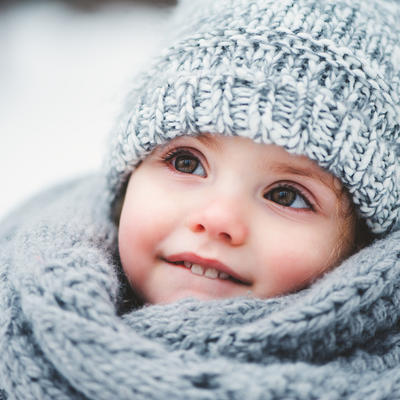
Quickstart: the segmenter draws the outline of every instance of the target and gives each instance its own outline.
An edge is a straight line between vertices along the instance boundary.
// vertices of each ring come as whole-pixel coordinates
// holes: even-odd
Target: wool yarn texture
[[[364,1],[302,0],[203,0],[194,2],[188,0],[182,2],[176,18],[179,28],[168,48],[136,83],[118,127],[113,134],[109,161],[109,180],[111,197],[119,192],[135,166],[155,147],[180,135],[211,133],[249,137],[258,143],[277,144],[292,153],[305,155],[339,178],[350,193],[360,215],[376,235],[399,229],[400,223],[400,166],[399,162],[400,122],[400,6],[397,0]]]
[[[399,1],[385,0],[379,2],[314,0],[225,0],[200,2],[183,1],[178,7],[176,22],[179,27],[172,44],[137,81],[128,98],[117,130],[112,133],[106,172],[64,183],[37,196],[0,222],[0,400],[39,400],[180,399],[185,400],[338,399],[400,399],[400,265],[398,125],[399,65]],[[339,177],[351,194],[357,209],[378,238],[300,292],[269,299],[246,297],[208,301],[188,299],[166,305],[151,305],[124,310],[124,292],[117,246],[117,228],[111,210],[132,170],[154,147],[182,134],[198,134],[203,132],[250,137],[257,142],[277,144],[296,154],[304,154]]]
[[[399,348],[400,290],[400,232],[393,233],[350,258],[307,289],[290,295],[264,300],[247,297],[205,302],[188,299],[167,305],[146,306],[122,315],[118,315],[119,290],[118,267],[113,256],[115,236],[112,222],[105,217],[104,180],[98,177],[89,177],[78,182],[63,185],[43,194],[3,222],[1,227],[0,278],[0,384],[4,399],[36,400],[59,399],[227,399],[396,399],[400,397],[400,352]]]

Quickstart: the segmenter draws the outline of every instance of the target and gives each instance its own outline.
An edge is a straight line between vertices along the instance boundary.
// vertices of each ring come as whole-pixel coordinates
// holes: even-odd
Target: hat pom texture
[[[112,134],[112,142],[107,164],[109,189],[114,198],[137,164],[157,146],[178,136],[205,133],[247,137],[258,143],[275,144],[283,147],[291,153],[305,155],[340,179],[349,192],[358,211],[373,233],[383,234],[400,228],[400,2],[393,0],[338,0],[203,0],[191,1],[185,0],[177,8],[175,40],[137,80],[128,97],[117,128]]]

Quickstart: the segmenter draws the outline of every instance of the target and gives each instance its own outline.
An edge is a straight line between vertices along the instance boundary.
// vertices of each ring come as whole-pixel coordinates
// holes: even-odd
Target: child
[[[400,300],[400,169],[399,162],[400,132],[400,58],[399,3],[389,0],[376,2],[317,0],[205,0],[181,3],[178,12],[179,34],[174,42],[142,77],[128,98],[119,132],[113,135],[106,179],[100,175],[65,184],[40,196],[3,222],[1,235],[0,276],[0,384],[4,398],[27,399],[287,399],[400,398],[399,340]]]
[[[173,140],[165,147],[158,147],[143,162],[130,178],[119,227],[119,251],[123,268],[132,285],[145,301],[152,303],[167,302],[187,297],[206,299],[230,297],[249,294],[262,298],[272,297],[298,289],[339,263],[352,250],[355,239],[355,215],[350,210],[350,199],[342,193],[339,181],[305,157],[292,155],[280,147],[255,143],[249,139],[240,137],[206,136],[190,137],[184,136]]]

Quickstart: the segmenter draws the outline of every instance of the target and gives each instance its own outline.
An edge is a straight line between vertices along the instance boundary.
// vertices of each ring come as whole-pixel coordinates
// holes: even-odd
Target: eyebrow
[[[313,168],[309,167],[298,167],[284,163],[277,162],[276,164],[275,162],[271,168],[274,172],[286,173],[306,177],[319,181],[323,184],[329,189],[333,191],[339,198],[341,192],[335,187],[334,182],[335,177],[331,176],[328,171],[326,175]],[[221,150],[221,146],[212,134],[202,134],[195,136],[195,140],[196,139],[206,146],[215,150]],[[332,179],[328,178],[332,177]]]
[[[322,174],[324,173],[318,171],[313,168],[307,167],[299,167],[277,162],[279,163],[274,163],[274,165],[270,167],[274,172],[285,173],[306,177],[319,181],[331,190],[338,196],[340,195],[340,191],[335,187],[334,183],[335,177],[331,175],[327,172],[328,175]]]
[[[215,138],[212,134],[199,134],[198,136],[194,136],[194,138],[206,146],[206,147],[211,148],[217,151],[220,151],[222,146],[221,145]]]

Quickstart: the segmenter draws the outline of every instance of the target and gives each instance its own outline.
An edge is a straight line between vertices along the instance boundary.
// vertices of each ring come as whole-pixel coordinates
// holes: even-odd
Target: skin
[[[354,236],[351,224],[347,223],[345,208],[349,206],[349,199],[338,196],[338,181],[308,158],[290,154],[282,148],[272,145],[258,144],[246,138],[204,135],[197,137],[183,136],[159,147],[143,161],[130,177],[119,223],[119,248],[123,269],[133,288],[149,303],[167,303],[189,297],[205,300],[249,295],[261,298],[273,297],[303,288],[342,260],[349,250],[345,243],[353,242]],[[234,276],[237,280],[214,278],[196,275],[183,261],[201,265],[206,270],[212,268],[211,275],[226,278],[221,272]]]

